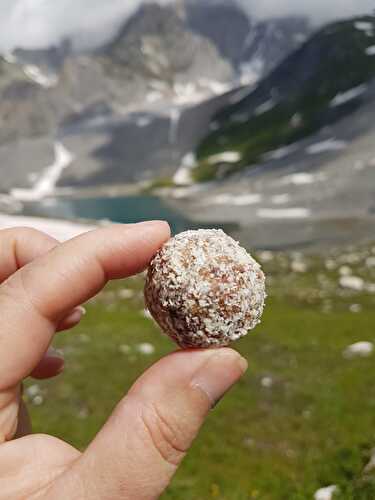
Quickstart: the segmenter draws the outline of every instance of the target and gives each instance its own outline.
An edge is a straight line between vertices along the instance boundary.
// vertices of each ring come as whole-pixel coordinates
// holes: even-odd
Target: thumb
[[[71,471],[78,478],[86,494],[85,498],[107,500],[126,499],[149,500],[158,498],[168,485],[177,468],[198,432],[208,412],[232,385],[240,378],[247,368],[247,363],[237,352],[227,349],[220,349],[180,351],[167,356],[152,367],[138,380],[125,398],[121,401],[104,427]],[[65,498],[75,498],[70,492],[64,491]]]

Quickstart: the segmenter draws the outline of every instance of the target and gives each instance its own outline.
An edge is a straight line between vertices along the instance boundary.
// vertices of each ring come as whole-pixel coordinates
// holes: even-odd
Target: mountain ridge
[[[103,157],[103,151],[108,152],[106,145],[119,144],[118,134],[127,134],[143,144],[154,144],[158,151],[154,162],[154,152],[142,146],[142,155],[133,144],[128,143],[129,155],[121,148],[115,148],[110,156],[111,182],[117,179],[120,183],[128,176],[123,173],[133,171],[132,180],[142,164],[155,177],[159,177],[163,161],[166,172],[177,168],[183,155],[193,148],[205,133],[203,128],[220,108],[229,104],[227,92],[238,87],[242,88],[238,67],[234,61],[222,56],[214,40],[215,32],[211,37],[192,30],[186,18],[187,3],[181,2],[174,6],[163,7],[151,4],[142,7],[125,23],[111,42],[91,53],[75,54],[67,40],[61,47],[29,51],[19,49],[0,63],[0,119],[3,125],[0,131],[0,148],[6,147],[6,158],[9,154],[9,145],[30,149],[29,141],[49,140],[52,145],[63,136],[73,147],[72,155],[80,159],[72,164],[82,173],[75,175],[70,168],[63,172],[60,182],[65,185],[69,182],[91,183],[93,170],[104,183],[108,162]],[[222,20],[228,19],[228,10],[247,27],[248,18],[235,7],[227,7],[218,13]],[[285,57],[291,49],[289,42],[280,41],[280,47]],[[86,139],[90,147],[79,146],[74,134]],[[154,120],[163,124],[164,134],[148,123]],[[35,173],[44,167],[32,164],[29,168]],[[24,175],[21,188],[29,185],[28,175]],[[186,112],[189,118],[180,126],[179,120]],[[263,71],[263,66],[260,72],[255,71],[253,81],[257,80]],[[19,187],[22,168],[14,186]],[[194,115],[201,121],[199,127],[194,122]],[[266,36],[264,46],[273,45]],[[241,39],[243,44],[246,30],[242,30]],[[50,152],[45,162],[50,162]],[[186,140],[178,134],[183,132]],[[144,151],[150,153],[144,158]]]
[[[225,175],[259,162],[264,154],[275,149],[288,146],[335,122],[357,109],[366,98],[366,88],[361,92],[360,86],[368,84],[375,76],[375,59],[370,51],[375,45],[375,19],[372,15],[330,24],[321,29],[282,63],[254,89],[249,88],[249,93],[242,99],[218,113],[213,119],[213,132],[206,137],[198,148],[198,157],[202,164],[194,171],[198,180],[207,180],[215,176],[215,169],[222,167],[205,163],[205,158],[226,150],[236,150],[242,159],[227,167]]]

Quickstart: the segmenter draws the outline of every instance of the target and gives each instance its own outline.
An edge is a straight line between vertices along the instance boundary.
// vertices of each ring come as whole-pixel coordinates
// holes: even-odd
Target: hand
[[[62,244],[43,234],[30,229],[0,230],[0,349],[0,500],[115,500],[119,499],[144,500],[156,499],[165,490],[213,404],[240,378],[246,368],[246,362],[232,349],[184,351],[175,352],[155,364],[133,386],[84,453],[80,452],[61,440],[45,435],[28,435],[26,412],[22,401],[21,384],[25,377],[47,378],[62,372],[63,360],[47,350],[56,331],[73,326],[80,318],[78,306],[93,296],[111,279],[123,278],[143,270],[157,250],[170,236],[168,225],[160,222],[110,227],[93,231]]]

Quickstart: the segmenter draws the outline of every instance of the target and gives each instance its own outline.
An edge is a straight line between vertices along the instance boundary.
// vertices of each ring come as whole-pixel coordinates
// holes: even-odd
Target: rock
[[[126,344],[123,344],[119,346],[119,352],[121,352],[123,354],[129,354],[131,352],[131,348],[130,346]]]
[[[332,259],[327,259],[325,263],[325,265],[326,269],[330,271],[336,269],[337,265],[336,261]]]
[[[369,268],[375,267],[375,257],[373,256],[366,258],[366,267],[371,267]]]
[[[348,276],[352,275],[352,269],[348,266],[342,266],[339,268],[339,272],[340,276]]]
[[[39,385],[38,384],[34,384],[25,389],[25,393],[29,398],[33,398],[36,396],[41,394],[41,389]]]
[[[358,292],[363,291],[365,287],[365,283],[363,279],[359,277],[353,276],[341,276],[339,283],[342,288],[347,288]]]
[[[307,265],[304,261],[300,260],[296,260],[291,262],[291,269],[293,272],[300,273],[304,273],[308,270],[308,266]]]
[[[118,297],[125,300],[130,299],[134,297],[135,293],[133,290],[124,288],[118,291]]]
[[[150,343],[141,343],[136,346],[136,350],[141,354],[148,355],[152,355],[155,351],[155,347]]]
[[[332,485],[327,487],[317,490],[314,495],[314,500],[332,500],[334,495],[338,492],[338,488],[336,485]]]
[[[362,306],[359,304],[351,304],[349,308],[350,312],[354,313],[358,313],[362,311]]]
[[[372,472],[375,468],[375,449],[373,449],[371,453],[371,456],[369,461],[365,467],[363,471],[366,474]]]
[[[35,406],[39,406],[43,404],[44,400],[43,396],[41,395],[36,395],[32,400],[32,404]]]
[[[274,254],[270,251],[263,251],[258,254],[258,256],[259,260],[264,263],[270,262],[274,260]]]
[[[374,346],[372,342],[362,341],[353,344],[349,346],[344,350],[343,355],[344,357],[348,359],[356,357],[368,357],[372,355],[373,354]]]
[[[274,382],[271,376],[266,376],[261,379],[261,386],[264,388],[271,388],[273,386]]]

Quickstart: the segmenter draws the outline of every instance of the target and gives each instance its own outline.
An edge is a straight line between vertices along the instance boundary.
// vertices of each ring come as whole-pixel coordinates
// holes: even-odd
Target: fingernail
[[[139,226],[148,227],[160,225],[165,225],[169,226],[168,222],[167,222],[163,220],[155,220],[151,221],[147,221],[136,224]]]
[[[47,351],[46,356],[50,358],[57,358],[63,360],[64,360],[64,353],[60,350],[56,349],[52,347],[49,347]]]
[[[248,367],[248,362],[236,352],[230,349],[221,349],[214,352],[194,376],[192,381],[192,385],[201,389],[209,398],[213,407],[216,405],[225,394],[242,376],[246,371]]]
[[[76,308],[65,318],[64,322],[70,324],[74,324],[79,323],[82,318],[86,313],[86,309],[84,307],[80,306]]]

